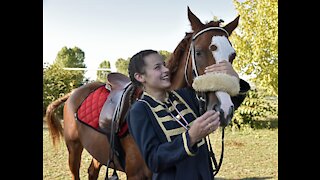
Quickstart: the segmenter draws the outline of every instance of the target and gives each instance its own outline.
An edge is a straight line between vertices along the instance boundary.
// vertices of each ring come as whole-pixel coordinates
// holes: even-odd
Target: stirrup
[[[112,177],[108,177],[108,172],[109,166],[112,162],[114,166],[114,168],[115,168],[115,164],[113,160],[109,160],[107,164],[106,173],[105,180],[119,180],[118,174],[117,174],[116,170],[117,169],[112,169],[114,170],[112,175],[110,176]]]
[[[119,180],[119,178],[116,171],[115,169],[111,177],[107,178],[106,176],[107,180]]]

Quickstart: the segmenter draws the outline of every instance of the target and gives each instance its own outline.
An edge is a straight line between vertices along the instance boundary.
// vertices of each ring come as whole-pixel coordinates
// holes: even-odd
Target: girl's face
[[[143,74],[138,75],[140,79],[140,81],[138,78],[138,81],[142,82],[146,90],[150,92],[151,91],[156,91],[168,89],[171,85],[169,72],[168,68],[165,67],[165,64],[163,59],[161,55],[156,53],[152,53],[144,57],[145,67],[144,66],[145,73]]]

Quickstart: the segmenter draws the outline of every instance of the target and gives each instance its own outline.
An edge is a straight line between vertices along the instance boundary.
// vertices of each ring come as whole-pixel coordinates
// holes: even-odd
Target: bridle
[[[189,83],[187,75],[187,69],[190,56],[191,53],[192,69],[193,78],[200,76],[199,75],[196,64],[195,57],[195,49],[194,42],[197,37],[203,33],[210,30],[220,30],[224,31],[227,35],[229,38],[229,33],[224,29],[220,27],[209,27],[200,31],[194,35],[192,37],[191,43],[189,49],[187,59],[185,65],[184,73],[185,79],[188,85],[191,86]]]
[[[188,80],[187,71],[188,66],[190,57],[191,55],[192,67],[192,73],[193,79],[199,76],[199,74],[197,68],[195,54],[195,47],[194,43],[197,37],[203,33],[212,30],[220,30],[224,31],[227,35],[229,38],[229,33],[224,29],[221,27],[209,27],[200,31],[194,35],[192,37],[191,43],[189,49],[185,66],[184,73],[185,79],[188,85],[191,86]],[[217,163],[214,152],[213,152],[209,136],[207,136],[208,141],[209,145],[209,154],[214,165],[215,169],[213,169],[213,176],[215,176],[219,171],[222,163],[224,150],[224,130],[227,124],[225,123],[221,123],[222,131],[222,138],[221,153],[219,163]],[[204,92],[196,92],[196,96],[198,100],[199,106],[199,111],[200,115],[204,114],[207,108],[206,93]],[[231,119],[232,116],[228,116],[231,118],[230,119],[225,120],[224,116],[224,112],[220,109],[220,103],[218,100],[218,102],[214,107],[215,110],[220,112],[220,121],[223,120],[222,122],[227,122]]]

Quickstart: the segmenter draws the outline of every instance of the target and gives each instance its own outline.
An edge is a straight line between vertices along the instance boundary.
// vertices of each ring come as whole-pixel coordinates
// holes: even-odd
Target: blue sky
[[[85,52],[85,64],[90,69],[96,69],[102,61],[106,60],[110,61],[112,70],[116,70],[114,63],[117,59],[122,58],[126,59],[130,57],[140,50],[147,49],[164,50],[172,52],[186,33],[192,30],[187,15],[187,7],[189,6],[192,12],[204,23],[211,20],[214,15],[228,23],[238,16],[232,1],[232,0],[160,0],[155,1],[147,0],[117,0],[113,1],[109,0],[43,0],[43,62],[52,63],[63,46],[70,48],[77,46]],[[96,71],[87,71],[86,76],[95,79]]]

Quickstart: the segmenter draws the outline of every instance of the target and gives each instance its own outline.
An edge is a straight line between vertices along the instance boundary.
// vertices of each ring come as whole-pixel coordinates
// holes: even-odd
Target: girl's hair
[[[128,67],[128,71],[130,79],[134,86],[141,86],[142,84],[138,81],[135,79],[134,74],[137,73],[144,74],[145,72],[144,66],[145,67],[144,57],[150,54],[157,53],[158,53],[157,51],[149,49],[146,50],[143,50],[137,53],[131,57]]]

